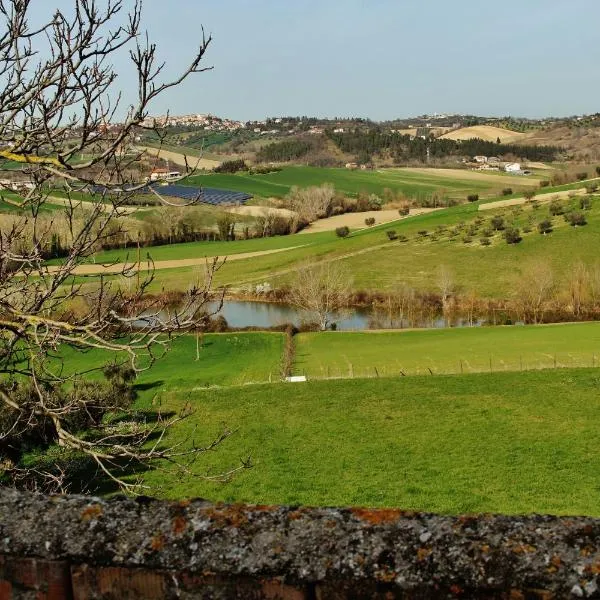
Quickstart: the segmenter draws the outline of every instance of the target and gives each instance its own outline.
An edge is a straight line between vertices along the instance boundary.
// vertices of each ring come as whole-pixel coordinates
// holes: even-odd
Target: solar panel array
[[[177,198],[185,200],[186,202],[201,203],[213,205],[221,205],[244,204],[254,196],[247,193],[203,187],[195,187],[171,184],[163,185],[150,185],[136,190],[135,194],[152,194],[154,189],[158,195]],[[110,192],[107,189],[97,185],[93,190],[97,193]],[[127,186],[123,186],[122,190],[127,192]],[[118,191],[114,189],[110,191]]]

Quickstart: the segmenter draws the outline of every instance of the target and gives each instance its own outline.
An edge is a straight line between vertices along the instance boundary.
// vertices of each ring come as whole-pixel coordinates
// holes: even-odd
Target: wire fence
[[[509,359],[491,354],[486,357],[480,356],[474,358],[461,358],[439,361],[429,361],[405,363],[399,361],[378,365],[368,365],[349,362],[345,364],[322,364],[317,367],[296,365],[293,371],[294,375],[305,376],[309,379],[335,379],[413,376],[428,376],[485,373],[520,372],[550,369],[583,368],[600,368],[600,354],[572,354],[546,354],[536,357],[521,355]]]

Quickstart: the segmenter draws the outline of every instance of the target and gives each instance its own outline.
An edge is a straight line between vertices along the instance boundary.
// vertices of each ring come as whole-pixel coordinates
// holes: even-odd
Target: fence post
[[[374,372],[375,370],[376,377],[379,377],[379,373],[378,372],[377,367],[374,367]]]

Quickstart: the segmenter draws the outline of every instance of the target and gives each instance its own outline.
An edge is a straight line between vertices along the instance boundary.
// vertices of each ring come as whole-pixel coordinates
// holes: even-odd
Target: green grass
[[[440,374],[467,373],[496,371],[514,371],[545,368],[560,367],[588,367],[600,364],[600,323],[579,323],[572,324],[416,330],[401,332],[365,332],[305,333],[296,336],[296,373],[318,378],[333,377],[398,375],[402,372],[408,375],[433,373]]]
[[[169,351],[148,370],[142,372],[136,381],[141,388],[141,404],[147,406],[153,396],[162,391],[180,391],[184,394],[195,389],[217,386],[231,386],[276,380],[278,376],[284,336],[278,333],[250,333],[205,334],[200,351],[200,360],[196,361],[196,337],[192,335],[181,336],[173,342]],[[80,372],[99,367],[112,360],[125,360],[125,355],[120,356],[95,350],[90,352],[82,353],[71,350],[65,350],[63,355],[67,369],[71,372]]]
[[[340,168],[297,167],[285,167],[282,171],[263,175],[235,174],[213,174],[193,176],[186,180],[187,184],[219,188],[245,192],[262,197],[282,197],[289,193],[292,186],[306,187],[332,183],[337,191],[349,195],[355,195],[362,191],[382,195],[385,188],[401,192],[408,196],[420,198],[429,195],[434,191],[445,190],[449,197],[458,198],[465,198],[468,193],[492,194],[494,189],[499,192],[500,185],[486,180],[478,181],[471,178],[455,179],[436,174],[413,173],[400,169],[356,171]]]
[[[239,463],[239,459],[251,453],[255,467],[237,476],[231,483],[221,485],[167,471],[147,472],[146,482],[156,487],[162,496],[173,498],[197,496],[215,500],[276,504],[388,506],[445,513],[479,512],[581,514],[600,516],[600,478],[597,424],[600,417],[599,372],[592,369],[368,380],[348,380],[255,386],[218,390],[165,394],[166,406],[176,410],[189,400],[197,413],[171,433],[170,442],[182,441],[199,429],[201,442],[206,442],[220,431],[223,423],[238,431],[221,446],[194,466],[197,474],[222,471]]]

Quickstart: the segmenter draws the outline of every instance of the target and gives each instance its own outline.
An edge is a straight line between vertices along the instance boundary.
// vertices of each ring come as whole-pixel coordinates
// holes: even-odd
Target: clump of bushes
[[[248,167],[243,159],[237,159],[225,161],[213,169],[213,172],[218,173],[228,173],[230,174],[242,171],[247,171]]]
[[[535,190],[531,189],[524,191],[523,195],[526,200],[530,201],[534,198],[536,194]]]
[[[387,236],[390,241],[393,241],[398,239],[398,236],[395,230],[389,230],[385,232]]]
[[[336,235],[340,238],[345,238],[350,234],[350,230],[347,226],[343,226],[335,229],[335,231]]]
[[[487,237],[482,237],[480,240],[480,244],[483,246],[490,246],[491,244],[491,242],[489,238]]]
[[[479,195],[477,194],[469,194],[467,197],[468,202],[472,203],[475,202],[479,201]]]
[[[563,205],[558,200],[554,200],[550,203],[549,207],[549,211],[552,216],[556,216],[564,214],[565,210]]]
[[[595,193],[597,191],[599,186],[597,182],[587,182],[585,186],[586,192],[589,194]]]
[[[496,231],[500,231],[505,229],[505,227],[504,218],[500,216],[495,216],[490,220],[490,224],[492,228]]]
[[[582,196],[579,201],[579,205],[580,209],[585,210],[590,210],[592,205],[592,198],[589,196]]]
[[[548,180],[541,180],[539,183],[540,188],[545,188],[549,186],[550,185],[550,181]]]
[[[538,230],[542,235],[546,235],[547,233],[551,233],[553,230],[553,226],[552,221],[548,219],[545,219],[539,223],[538,224]]]
[[[513,192],[512,188],[508,187],[502,190],[502,195],[504,196],[508,196],[513,194]]]
[[[576,176],[577,180],[582,181],[588,178],[588,173],[583,171],[581,172],[576,173]]]
[[[399,215],[401,216],[405,216],[409,215],[410,211],[410,207],[407,205],[402,205],[398,210]]]
[[[586,216],[582,213],[577,211],[573,211],[568,213],[564,217],[566,222],[568,222],[571,226],[575,227],[579,226],[583,226],[587,224]]]
[[[375,223],[375,218],[371,217],[365,219],[365,225],[369,227],[373,226]]]
[[[468,244],[470,244],[472,241],[472,237],[468,235],[465,235],[462,239],[463,243]]]
[[[520,230],[516,227],[510,227],[505,230],[504,236],[507,244],[516,244],[520,242],[522,238],[520,234]]]

